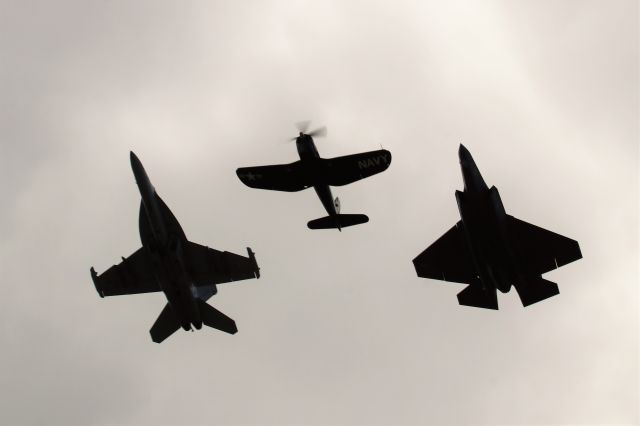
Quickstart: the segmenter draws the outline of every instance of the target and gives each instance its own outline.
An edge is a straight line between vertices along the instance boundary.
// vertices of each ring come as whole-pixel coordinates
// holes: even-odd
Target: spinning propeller
[[[327,133],[327,129],[325,125],[307,133],[309,127],[311,122],[309,121],[302,121],[295,124],[300,133],[298,136],[292,138],[291,141],[295,141],[299,136],[305,135],[312,137],[325,137]]]

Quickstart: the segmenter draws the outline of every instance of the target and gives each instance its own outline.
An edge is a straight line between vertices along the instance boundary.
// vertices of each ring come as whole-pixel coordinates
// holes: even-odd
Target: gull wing
[[[333,186],[340,186],[348,184],[381,172],[387,169],[391,162],[391,153],[386,150],[378,150],[328,159],[323,159],[324,170],[326,177],[326,184]]]
[[[302,190],[312,186],[312,184],[304,172],[300,160],[289,164],[260,166],[239,168],[236,171],[237,177],[246,185],[252,188],[274,190],[279,191],[294,192]]]

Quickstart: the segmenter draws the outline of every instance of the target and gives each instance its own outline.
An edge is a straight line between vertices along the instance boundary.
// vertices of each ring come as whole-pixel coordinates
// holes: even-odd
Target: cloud
[[[637,422],[638,140],[637,4],[633,3],[562,2],[558,4],[487,2],[279,2],[263,3],[77,2],[4,4],[0,19],[0,91],[0,139],[4,208],[0,213],[0,263],[5,291],[0,301],[3,392],[0,418],[10,424],[400,424]],[[455,152],[461,141],[471,150],[487,182],[498,186],[509,214],[579,240],[586,258],[548,275],[560,284],[560,296],[523,310],[513,292],[500,297],[499,313],[458,307],[455,297],[461,285],[417,279],[410,261],[458,220],[453,191],[462,186]],[[161,345],[152,344],[147,331],[166,302],[162,294],[100,299],[91,285],[88,267],[104,270],[139,247],[137,221],[139,198],[128,163],[128,150],[138,153],[157,189],[193,241],[240,253],[249,245],[256,251],[263,278],[221,286],[212,304],[235,319],[241,331],[234,337],[214,332],[178,333]],[[293,123],[307,118],[330,129],[317,148],[326,158],[385,146],[394,156],[386,173],[334,190],[346,213],[367,213],[371,223],[336,233],[307,231],[305,223],[325,214],[312,191],[292,194],[251,190],[237,181],[236,167],[295,161],[293,145],[284,142],[296,133]]]

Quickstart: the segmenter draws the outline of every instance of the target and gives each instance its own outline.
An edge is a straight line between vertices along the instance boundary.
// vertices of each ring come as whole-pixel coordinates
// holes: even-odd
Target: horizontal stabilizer
[[[496,289],[492,288],[485,289],[480,285],[469,285],[457,295],[458,300],[460,305],[470,306],[474,307],[497,310],[498,308]]]
[[[167,304],[152,327],[150,331],[153,342],[160,343],[170,336],[180,328],[180,324],[171,307],[169,304]]]
[[[203,321],[203,324],[209,327],[231,334],[235,334],[238,330],[234,320],[224,314],[200,299],[197,299],[201,316]]]
[[[338,228],[338,229],[368,222],[369,218],[363,214],[339,214],[337,215],[328,216],[309,221],[307,225],[311,229],[331,229]]]
[[[522,303],[525,307],[551,297],[559,294],[559,290],[557,284],[546,280],[541,277],[537,277],[529,280],[528,279],[526,284],[518,284],[515,286]]]

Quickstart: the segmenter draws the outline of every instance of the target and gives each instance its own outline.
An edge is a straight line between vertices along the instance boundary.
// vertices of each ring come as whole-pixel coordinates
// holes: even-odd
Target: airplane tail
[[[486,289],[479,285],[469,285],[457,295],[458,300],[460,305],[497,310],[498,308],[496,289]]]
[[[234,320],[224,314],[200,299],[197,299],[201,317],[204,325],[231,334],[235,334],[238,330]]]
[[[515,286],[522,303],[525,307],[543,300],[556,295],[560,293],[557,284],[546,280],[541,277],[536,277],[534,278],[530,278],[525,284],[519,284]]]
[[[346,227],[368,222],[369,218],[363,214],[338,214],[324,217],[309,221],[307,225],[309,229],[332,229],[336,228],[340,229]]]
[[[234,320],[209,305],[201,299],[197,299],[198,304],[203,323],[208,326],[234,335],[238,331]],[[181,326],[180,322],[169,304],[167,304],[150,330],[151,337],[154,342],[160,343],[177,331]]]
[[[181,325],[173,310],[169,304],[167,304],[150,330],[151,337],[154,342],[160,343],[171,335],[181,327]]]

